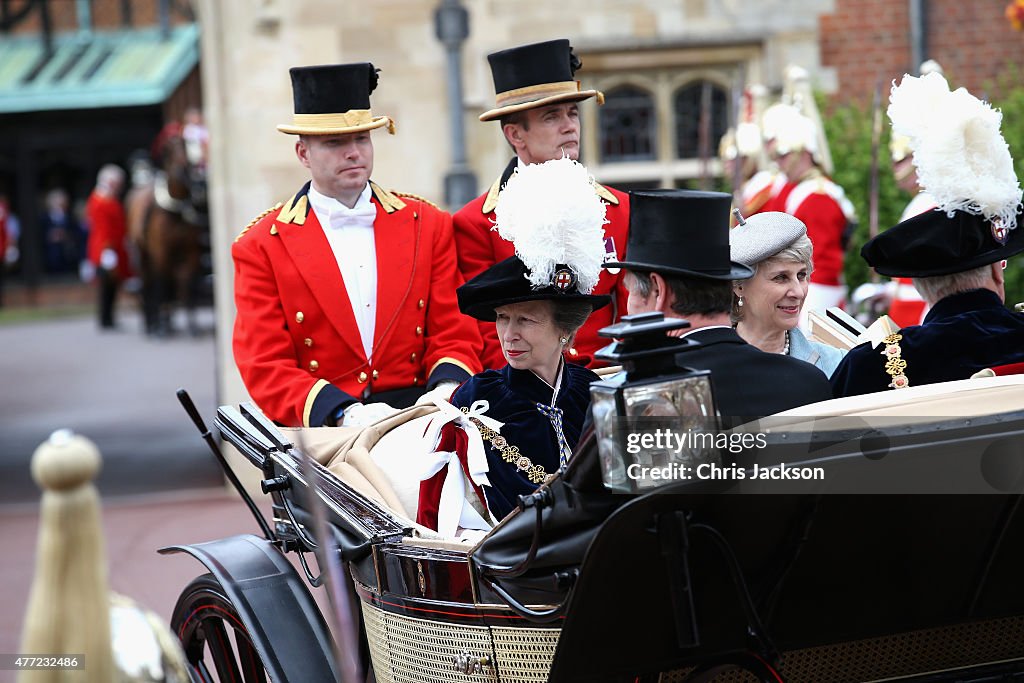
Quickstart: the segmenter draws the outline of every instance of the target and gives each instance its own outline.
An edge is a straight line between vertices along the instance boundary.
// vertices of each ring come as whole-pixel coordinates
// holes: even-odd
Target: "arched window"
[[[654,101],[653,96],[648,91],[635,86],[627,85],[614,88],[607,93],[605,103],[599,110],[601,163],[629,161],[652,160],[656,159],[656,125]]]
[[[718,142],[727,130],[729,118],[729,98],[726,89],[708,81],[696,81],[677,89],[674,98],[674,110],[675,114],[677,157],[683,159],[701,158],[701,117],[705,107],[704,102],[706,97],[708,114],[706,147],[703,152],[710,157],[716,155]]]

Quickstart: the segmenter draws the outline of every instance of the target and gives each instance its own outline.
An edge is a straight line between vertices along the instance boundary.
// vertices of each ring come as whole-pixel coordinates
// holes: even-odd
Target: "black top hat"
[[[496,93],[496,107],[480,115],[480,121],[493,120],[514,112],[569,101],[578,101],[597,96],[599,105],[603,103],[603,94],[595,90],[582,90],[573,75],[582,64],[574,54],[567,38],[525,45],[500,51],[488,55]]]
[[[388,126],[389,132],[394,133],[394,123],[389,116],[373,116],[370,110],[370,95],[378,84],[377,71],[370,62],[347,64],[295,67],[289,70],[292,83],[294,107],[293,123],[277,125],[277,130],[290,134],[319,135],[353,133]]]
[[[993,221],[962,211],[955,211],[951,217],[941,210],[931,210],[908,219],[889,229],[862,246],[861,255],[880,274],[893,277],[927,277],[958,273],[1005,259],[1024,251],[1024,230],[1021,226],[1024,214],[1018,213],[1018,227],[1012,230],[1003,229],[997,220]]]
[[[729,243],[731,195],[724,193],[670,189],[630,192],[629,236],[623,262],[607,262],[603,266],[719,280],[747,279],[753,275],[752,269],[747,266],[731,261]]]
[[[609,303],[611,298],[606,295],[593,295],[580,293],[576,286],[576,275],[567,267],[559,267],[555,269],[551,284],[535,290],[528,279],[529,271],[518,256],[512,256],[492,266],[457,288],[457,297],[460,311],[478,320],[492,322],[496,320],[495,308],[508,304],[539,300],[566,301],[584,301],[590,303],[595,310]]]

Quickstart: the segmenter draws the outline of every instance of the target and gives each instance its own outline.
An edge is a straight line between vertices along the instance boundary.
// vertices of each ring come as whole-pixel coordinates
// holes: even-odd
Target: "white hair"
[[[116,185],[119,186],[124,184],[125,176],[124,170],[115,164],[107,164],[100,168],[97,178],[97,185],[102,188],[109,191]]]
[[[954,294],[971,290],[985,288],[992,281],[990,263],[967,271],[943,275],[917,278],[913,278],[914,286],[929,305],[932,306],[941,299]]]

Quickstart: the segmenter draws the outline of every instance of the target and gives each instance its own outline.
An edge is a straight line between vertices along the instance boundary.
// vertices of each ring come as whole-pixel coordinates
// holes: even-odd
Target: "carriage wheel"
[[[240,617],[219,583],[210,573],[196,578],[183,590],[175,606],[170,625],[181,641],[194,678],[205,683],[222,682],[264,683],[268,680],[258,654]]]

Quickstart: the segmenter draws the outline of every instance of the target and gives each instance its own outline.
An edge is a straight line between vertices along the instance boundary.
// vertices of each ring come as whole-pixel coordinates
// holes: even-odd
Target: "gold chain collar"
[[[548,475],[542,466],[533,464],[530,458],[520,453],[519,448],[508,443],[505,438],[476,419],[470,418],[479,430],[484,441],[490,442],[500,453],[503,460],[515,466],[517,470],[523,472],[531,482],[538,485],[544,482]],[[460,409],[465,413],[469,413],[469,408],[465,407]]]
[[[902,357],[902,352],[899,342],[902,338],[902,335],[895,333],[884,338],[882,342],[886,345],[880,353],[886,358],[885,367],[886,373],[890,375],[892,379],[888,387],[895,389],[900,389],[910,387],[909,379],[906,375],[907,362]]]

